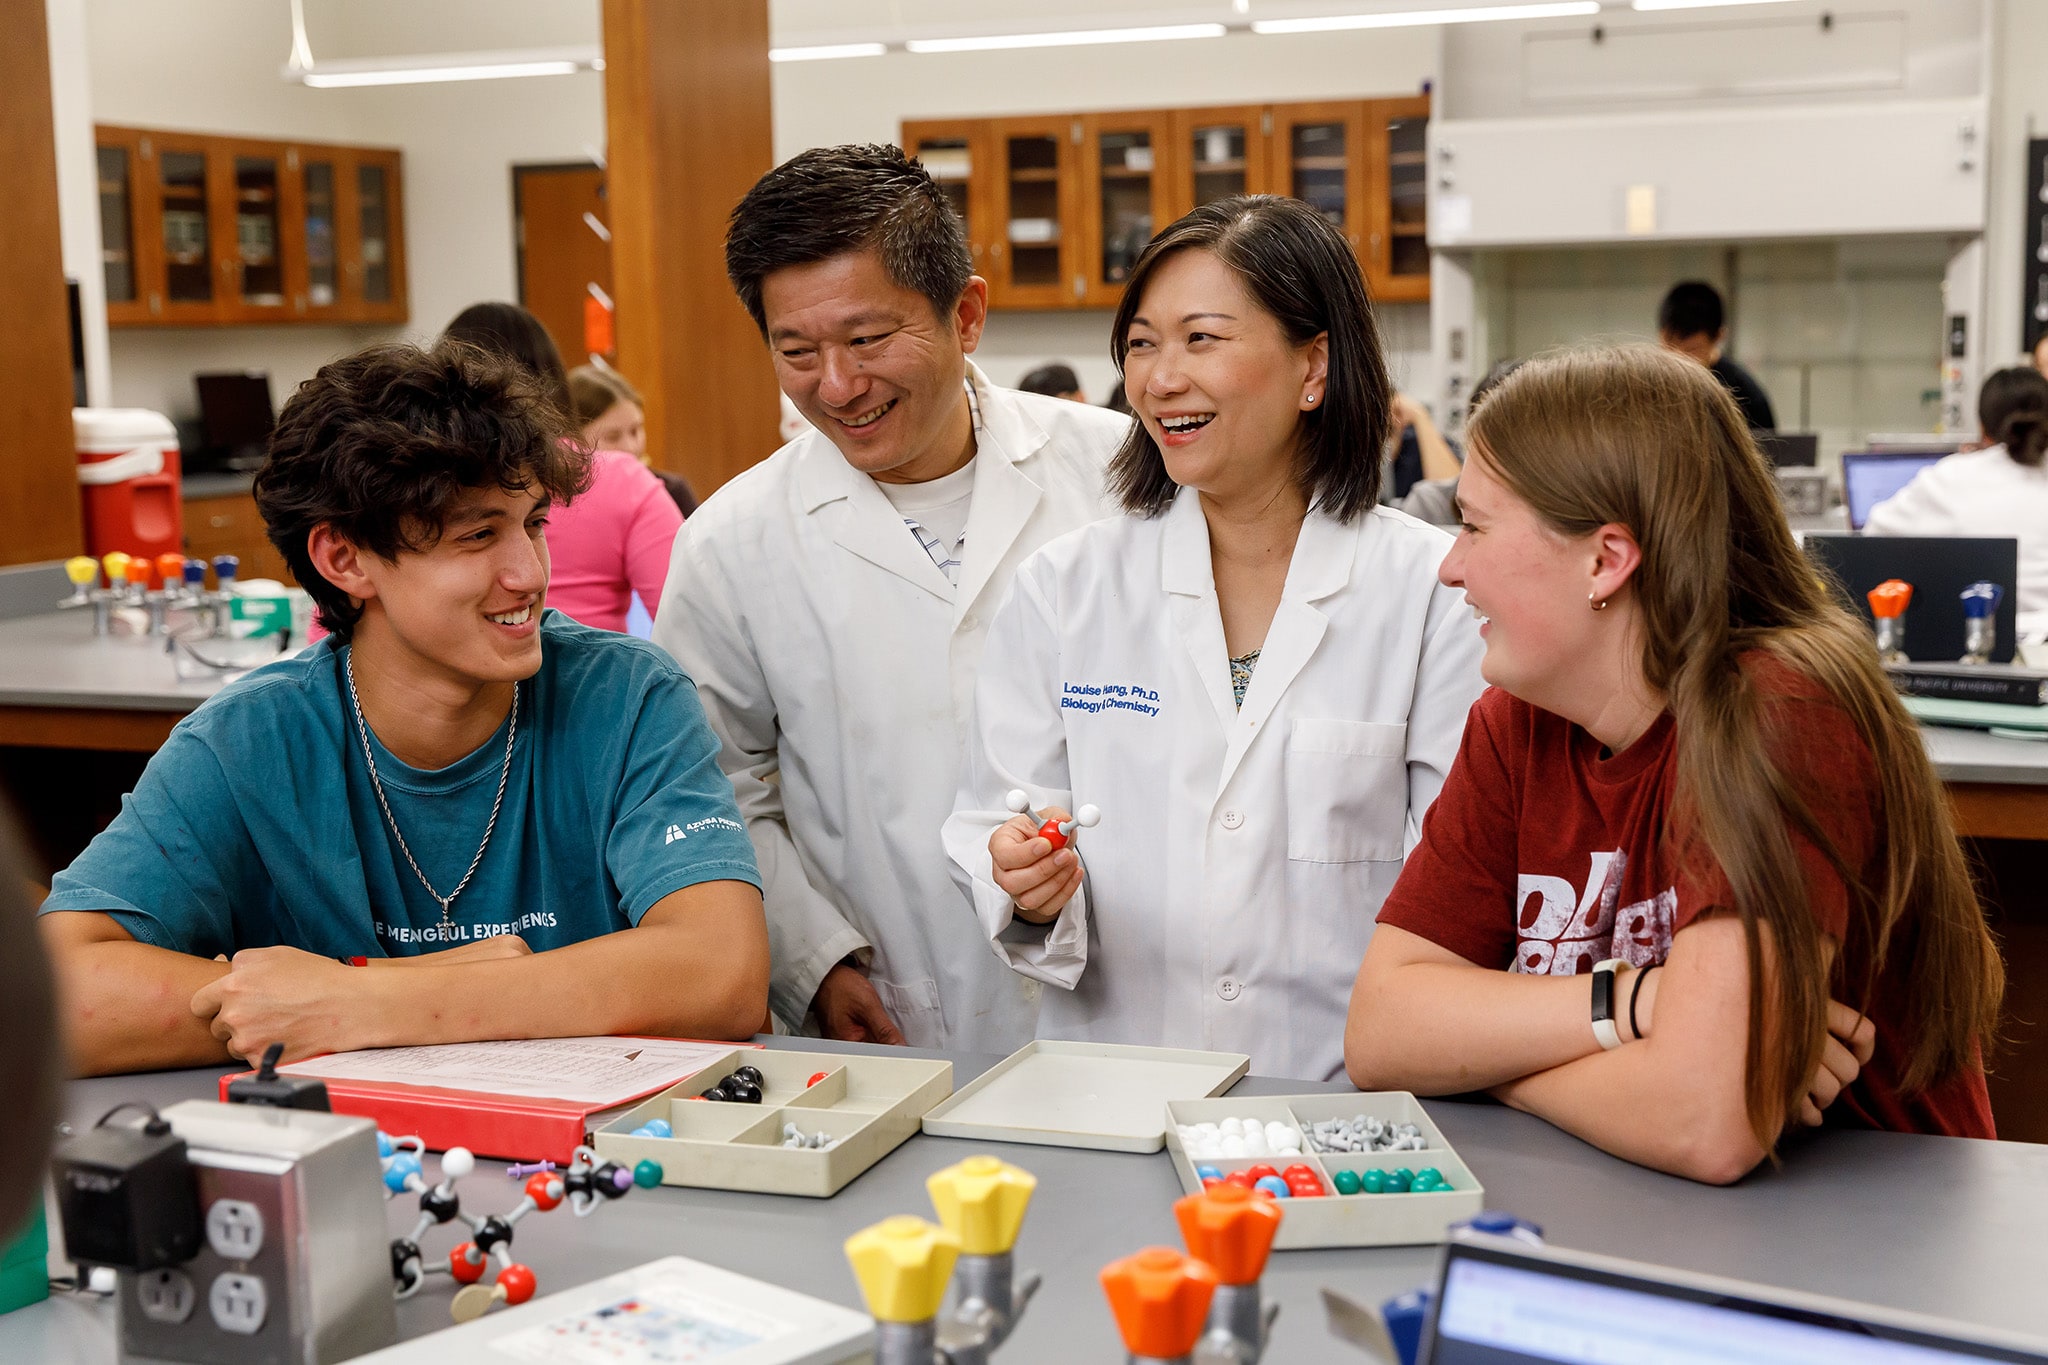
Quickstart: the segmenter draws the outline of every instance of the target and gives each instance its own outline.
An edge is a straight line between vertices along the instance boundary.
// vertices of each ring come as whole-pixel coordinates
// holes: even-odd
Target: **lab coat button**
[[[1244,818],[1241,812],[1236,809],[1227,809],[1221,813],[1220,819],[1223,826],[1227,829],[1233,830],[1237,829],[1243,824]]]
[[[969,613],[962,617],[959,626],[962,631],[969,632],[975,631],[980,625],[978,617],[973,613]]]
[[[1241,992],[1242,986],[1235,979],[1225,978],[1218,983],[1217,991],[1220,998],[1226,1001],[1236,1000]]]

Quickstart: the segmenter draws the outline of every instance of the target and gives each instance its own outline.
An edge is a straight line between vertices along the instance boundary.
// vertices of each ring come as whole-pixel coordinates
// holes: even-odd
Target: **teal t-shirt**
[[[138,941],[202,957],[282,944],[333,957],[413,955],[513,932],[541,952],[628,927],[670,892],[708,880],[760,882],[752,849],[691,680],[663,650],[628,636],[587,628],[551,609],[542,618],[543,665],[520,686],[517,735],[496,828],[474,878],[451,905],[452,933],[443,933],[441,909],[408,864],[377,800],[350,709],[340,649],[332,638],[230,684],[175,728],[107,829],[54,882],[42,911],[107,911]],[[474,751],[443,770],[412,769],[370,738],[391,813],[425,874],[444,895],[462,880],[488,824],[508,738],[504,727]]]

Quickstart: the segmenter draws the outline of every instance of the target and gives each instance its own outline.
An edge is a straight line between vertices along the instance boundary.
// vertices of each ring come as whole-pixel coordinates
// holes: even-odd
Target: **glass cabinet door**
[[[390,169],[381,163],[366,162],[357,166],[357,194],[360,297],[368,305],[390,304],[395,296],[391,256],[391,243],[394,218]]]
[[[136,152],[126,145],[99,145],[96,150],[97,175],[102,238],[102,252],[106,299],[110,308],[144,303],[135,253],[134,205],[130,186]]]
[[[1429,291],[1430,257],[1427,236],[1427,128],[1430,106],[1427,95],[1413,98],[1373,101],[1369,123],[1375,142],[1373,150],[1382,165],[1372,213],[1370,250],[1366,254],[1373,297],[1403,301],[1426,301]]]
[[[338,239],[339,212],[338,197],[339,176],[334,158],[304,150],[300,154],[300,182],[302,209],[299,227],[301,251],[305,265],[304,308],[309,311],[322,311],[335,307],[340,299],[341,272]]]
[[[233,158],[235,252],[232,275],[237,282],[234,298],[237,313],[282,310],[285,305],[282,220],[283,160],[282,152],[238,152]]]
[[[901,130],[903,148],[922,163],[965,225],[975,272],[989,274],[991,233],[986,216],[983,178],[994,160],[987,141],[987,120],[952,120],[929,122],[906,122]]]
[[[1085,282],[1083,304],[1113,309],[1122,298],[1124,284],[1137,260],[1155,233],[1169,222],[1172,208],[1170,163],[1173,147],[1171,115],[1164,113],[1129,113],[1086,117],[1084,123],[1081,178],[1085,232],[1081,250]]]
[[[160,241],[164,267],[164,316],[199,315],[210,319],[217,296],[214,279],[211,214],[208,193],[208,156],[204,151],[158,146],[156,191],[160,204]]]
[[[1176,216],[1202,205],[1230,196],[1273,191],[1267,182],[1266,151],[1269,115],[1259,107],[1182,110],[1175,115],[1174,145],[1183,160],[1178,176],[1178,191],[1173,209]]]
[[[1274,107],[1272,145],[1278,191],[1308,203],[1338,228],[1357,250],[1363,241],[1366,198],[1363,190],[1365,151],[1363,103],[1339,103],[1283,105]]]
[[[991,300],[1004,306],[1059,307],[1078,299],[1084,282],[1071,268],[1073,203],[1069,186],[1072,162],[1070,146],[1077,140],[1078,124],[1065,117],[1046,119],[1007,119],[994,121],[998,161],[996,191],[998,240],[992,244]]]

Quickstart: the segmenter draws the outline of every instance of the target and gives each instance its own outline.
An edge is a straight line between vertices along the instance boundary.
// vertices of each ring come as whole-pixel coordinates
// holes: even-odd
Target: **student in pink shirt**
[[[659,480],[630,452],[600,449],[593,456],[591,489],[569,505],[551,509],[546,535],[553,564],[546,603],[585,625],[624,632],[632,597],[637,595],[651,617],[659,602],[681,513]],[[516,304],[491,302],[467,307],[448,327],[446,335],[516,359],[541,378],[566,416],[573,409],[561,354],[538,319]]]

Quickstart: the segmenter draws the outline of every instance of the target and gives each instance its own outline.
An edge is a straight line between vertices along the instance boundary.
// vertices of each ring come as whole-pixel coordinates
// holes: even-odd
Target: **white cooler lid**
[[[123,451],[144,445],[167,445],[175,447],[177,443],[176,427],[167,416],[154,410],[127,408],[73,408],[75,449],[81,452]]]

